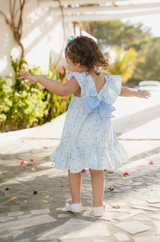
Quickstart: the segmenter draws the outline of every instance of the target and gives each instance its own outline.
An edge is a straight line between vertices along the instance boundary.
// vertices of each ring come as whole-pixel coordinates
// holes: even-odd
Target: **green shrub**
[[[0,129],[4,129],[4,125],[7,119],[7,115],[10,111],[10,109],[12,106],[12,101],[10,97],[12,96],[13,91],[11,86],[12,82],[10,78],[6,78],[4,81],[1,77],[0,80]]]
[[[65,97],[60,97],[50,92],[38,83],[33,83],[29,85],[25,85],[25,79],[18,79],[17,75],[17,71],[19,71],[19,65],[18,61],[11,58],[11,62],[15,73],[15,84],[11,87],[11,81],[8,77],[4,80],[0,79],[0,129],[5,129],[5,125],[8,124],[12,127],[12,130],[20,129],[35,126],[39,124],[43,124],[51,120],[66,111],[68,107],[72,97],[72,95]],[[21,60],[21,69],[37,75],[43,75],[47,77],[64,83],[67,81],[65,77],[65,70],[62,66],[59,72],[55,66],[50,70],[45,73],[42,72],[40,67],[35,67],[23,60]],[[63,79],[59,80],[60,76]]]

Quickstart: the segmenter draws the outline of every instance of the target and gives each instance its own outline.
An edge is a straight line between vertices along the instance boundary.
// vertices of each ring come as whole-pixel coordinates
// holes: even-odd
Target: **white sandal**
[[[103,216],[107,208],[105,203],[103,200],[103,206],[99,207],[93,207],[93,210],[94,216]]]
[[[77,213],[75,212],[79,213],[77,212],[82,212],[82,204],[80,203],[72,204],[72,199],[67,199],[66,201],[65,208],[69,211]]]

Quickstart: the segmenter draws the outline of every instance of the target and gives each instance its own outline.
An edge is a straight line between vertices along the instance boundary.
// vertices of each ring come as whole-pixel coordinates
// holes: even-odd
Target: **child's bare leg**
[[[82,176],[81,172],[77,173],[70,173],[70,170],[68,170],[68,178],[70,189],[71,194],[72,198],[72,204],[79,203],[81,203],[81,190]]]
[[[103,206],[102,202],[103,200],[104,192],[105,182],[104,171],[102,170],[97,170],[89,169],[90,171],[92,184],[93,196],[93,207],[99,207]]]

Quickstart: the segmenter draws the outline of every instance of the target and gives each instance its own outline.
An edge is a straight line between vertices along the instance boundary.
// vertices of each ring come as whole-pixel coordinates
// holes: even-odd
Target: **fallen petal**
[[[152,164],[150,165],[154,164],[151,160],[149,163],[150,164]]]
[[[112,207],[117,209],[121,207],[118,205],[112,205]]]
[[[112,187],[107,188],[110,189],[112,191],[115,189]]]
[[[24,140],[21,141],[24,142]]]
[[[34,159],[30,159],[30,161],[34,161]]]
[[[32,149],[30,152],[33,153]]]
[[[83,169],[82,172],[86,172],[86,169]]]
[[[21,161],[21,165],[24,165],[24,161]]]
[[[16,197],[13,197],[12,196],[11,201],[15,201],[19,198]]]
[[[129,172],[125,172],[124,175],[125,176],[129,176],[131,175],[127,173]]]
[[[108,170],[103,170],[106,171]]]
[[[44,149],[47,149],[49,147],[43,146]]]
[[[38,170],[35,168],[30,169],[34,172]]]
[[[5,187],[5,190],[9,190],[8,186],[6,189]]]

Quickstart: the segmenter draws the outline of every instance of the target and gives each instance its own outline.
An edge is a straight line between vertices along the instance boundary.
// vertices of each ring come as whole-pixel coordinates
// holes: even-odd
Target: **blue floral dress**
[[[81,97],[73,96],[73,97],[69,106],[64,126],[60,144],[59,145],[50,156],[50,159],[55,162],[55,168],[60,169],[70,169],[70,173],[79,173],[82,169],[87,168],[102,170],[106,169],[107,170],[114,169],[118,168],[122,166],[121,162],[126,162],[129,158],[129,156],[122,145],[118,140],[116,135],[112,127],[111,118],[101,118],[99,110],[99,106],[95,107],[89,114],[84,107],[84,105],[86,102],[86,98],[93,97],[99,101],[100,104],[103,100],[103,103],[111,105],[115,102],[121,91],[122,76],[119,75],[105,76],[106,83],[102,88],[98,94],[96,88],[93,78],[88,73],[84,72],[82,73],[74,72],[67,75],[68,80],[74,76],[78,82],[81,88]]]

